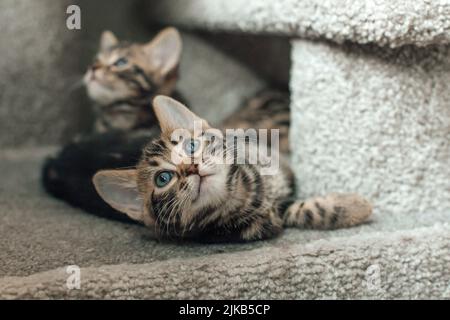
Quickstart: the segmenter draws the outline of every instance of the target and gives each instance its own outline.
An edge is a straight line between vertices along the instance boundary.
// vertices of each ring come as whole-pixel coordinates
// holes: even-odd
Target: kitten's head
[[[90,98],[101,105],[105,105],[120,101],[146,99],[158,94],[170,95],[175,86],[177,78],[177,70],[182,49],[181,37],[175,28],[167,28],[162,31],[150,42],[143,44],[129,44],[119,41],[113,33],[109,31],[103,32],[100,42],[100,48],[94,63],[89,67],[84,77],[84,81]]]
[[[224,150],[221,148],[223,136],[219,130],[211,128],[205,120],[201,119],[180,103],[168,97],[159,96],[154,99],[153,106],[162,131],[161,136],[148,144],[144,150],[141,160],[136,170],[114,170],[102,171],[96,174],[93,180],[97,190],[103,199],[114,208],[149,226],[155,225],[157,230],[162,234],[181,236],[185,234],[194,233],[205,218],[228,201],[227,188],[227,177],[230,166],[223,161]]]

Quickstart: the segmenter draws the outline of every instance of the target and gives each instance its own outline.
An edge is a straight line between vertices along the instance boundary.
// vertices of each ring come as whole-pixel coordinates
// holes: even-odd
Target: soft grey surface
[[[0,278],[0,298],[46,298],[77,297],[100,298],[260,298],[389,297],[440,297],[444,284],[450,282],[449,256],[449,230],[450,212],[439,214],[418,212],[414,214],[393,216],[377,209],[371,223],[352,229],[323,232],[289,229],[279,239],[249,244],[207,245],[193,244],[161,243],[155,240],[150,231],[141,226],[124,224],[95,217],[68,206],[46,195],[39,185],[39,167],[43,157],[55,148],[5,149],[0,155],[0,169],[4,174],[0,187]],[[380,265],[382,292],[367,291],[363,282],[367,268],[374,263]],[[67,275],[64,271],[69,264],[83,267],[81,291],[68,291],[65,286]]]
[[[66,9],[71,1],[67,0],[60,1],[44,0],[39,1],[19,0],[2,0],[0,4],[0,27],[2,34],[0,41],[0,50],[1,54],[0,65],[1,74],[0,79],[0,146],[4,145],[11,146],[19,144],[31,144],[42,142],[57,142],[62,135],[77,125],[79,113],[74,111],[76,104],[70,94],[70,90],[77,80],[73,76],[78,68],[78,61],[82,48],[76,45],[80,35],[79,31],[69,31],[66,27]]]
[[[148,2],[148,15],[150,19],[178,25],[189,28],[237,31],[252,33],[271,33],[302,37],[327,39],[337,42],[348,40],[360,43],[375,43],[395,47],[407,44],[414,44],[422,46],[437,43],[450,43],[450,0],[435,1],[425,0],[376,0],[355,1],[351,0],[280,0],[276,1],[244,0],[213,1],[207,0],[153,0]]]
[[[216,47],[249,67],[261,78],[266,80],[272,86],[288,89],[290,79],[291,59],[291,49],[290,38],[287,36],[279,36],[271,34],[259,34],[216,32],[203,31],[196,33],[206,40],[210,46]]]
[[[300,185],[300,192],[304,196],[336,191],[356,191],[372,199],[377,209],[393,215],[435,212],[450,212],[450,46],[440,46],[420,49],[409,47],[394,50],[382,49],[372,46],[347,45],[341,46],[304,40],[293,41],[293,69],[291,82],[293,123],[291,132],[295,169]]]

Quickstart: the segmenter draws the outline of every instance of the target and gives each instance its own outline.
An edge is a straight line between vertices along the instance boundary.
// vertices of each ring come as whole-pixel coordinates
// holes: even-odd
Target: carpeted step
[[[154,238],[152,231],[138,225],[129,225],[92,216],[49,197],[41,188],[39,181],[39,169],[44,157],[55,148],[7,149],[0,156],[0,170],[6,174],[0,184],[0,298],[50,298],[73,297],[96,298],[116,297],[129,298],[175,298],[179,297],[218,298],[275,298],[374,297],[440,297],[444,284],[450,281],[449,256],[449,230],[450,213],[417,212],[409,215],[392,215],[380,210],[376,212],[372,222],[356,228],[332,231],[308,231],[289,229],[277,239],[246,244],[205,245],[190,243],[178,243],[160,242]],[[68,275],[65,268],[70,265],[76,265],[82,268],[81,290],[71,291],[65,285]],[[380,274],[381,287],[374,289],[365,285],[367,271],[369,278],[373,272]]]

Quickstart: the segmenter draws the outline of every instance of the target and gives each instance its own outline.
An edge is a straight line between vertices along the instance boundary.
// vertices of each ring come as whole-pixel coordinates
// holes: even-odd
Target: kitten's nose
[[[185,170],[187,176],[197,174],[199,173],[198,166],[198,164],[191,164],[187,166]]]

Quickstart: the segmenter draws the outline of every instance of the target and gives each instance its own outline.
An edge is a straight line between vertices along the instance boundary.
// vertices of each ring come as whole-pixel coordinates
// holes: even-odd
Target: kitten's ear
[[[111,31],[107,30],[102,33],[100,41],[100,50],[102,51],[106,51],[110,49],[114,46],[116,46],[119,42],[119,41],[115,35]]]
[[[119,211],[128,215],[131,219],[143,222],[143,202],[139,195],[136,178],[136,170],[105,170],[97,173],[93,178],[93,182],[98,193],[110,206]]]
[[[158,95],[153,99],[153,107],[159,123],[162,133],[170,133],[176,129],[185,129],[193,131],[195,126],[203,128],[209,128],[208,122],[196,115],[185,106],[179,102],[167,96]]]
[[[163,30],[150,42],[144,46],[144,51],[150,62],[158,71],[161,76],[164,77],[177,67],[180,60],[182,49],[182,41],[179,32],[174,27],[170,27]]]

